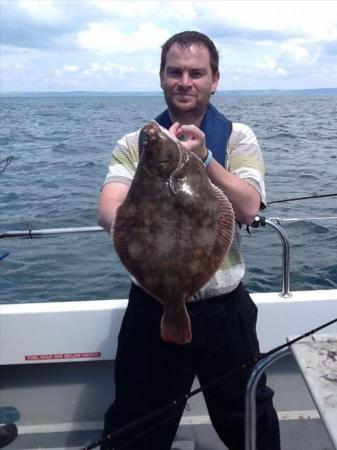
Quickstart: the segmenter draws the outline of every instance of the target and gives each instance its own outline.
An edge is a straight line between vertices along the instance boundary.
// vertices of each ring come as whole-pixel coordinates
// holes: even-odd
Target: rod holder
[[[253,228],[257,228],[261,225],[262,226],[268,225],[277,231],[277,232],[282,244],[282,289],[279,295],[284,298],[289,298],[293,295],[290,292],[290,282],[289,269],[290,253],[290,249],[289,240],[287,235],[283,228],[281,227],[279,219],[267,219],[262,216],[257,216],[254,221],[252,225]]]

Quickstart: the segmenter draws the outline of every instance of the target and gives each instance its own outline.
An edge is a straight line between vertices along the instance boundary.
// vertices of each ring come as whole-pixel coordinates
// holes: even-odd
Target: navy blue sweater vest
[[[230,121],[212,105],[210,103],[201,123],[200,128],[205,134],[207,148],[212,151],[213,156],[223,167],[225,164],[227,143],[232,130],[232,122]],[[168,130],[172,124],[172,123],[167,109],[154,119],[161,125]]]

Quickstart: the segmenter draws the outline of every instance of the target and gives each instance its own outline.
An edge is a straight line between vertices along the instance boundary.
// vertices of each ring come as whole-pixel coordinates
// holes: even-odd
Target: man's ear
[[[218,70],[216,73],[212,75],[212,93],[213,95],[216,91],[217,87],[220,77],[220,73]]]
[[[161,70],[159,73],[160,81],[160,86],[162,90],[163,88],[163,82],[164,84],[163,77],[163,73]]]

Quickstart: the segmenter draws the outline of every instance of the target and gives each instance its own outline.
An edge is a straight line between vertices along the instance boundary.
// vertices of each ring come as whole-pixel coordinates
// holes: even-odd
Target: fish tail
[[[191,324],[189,316],[184,302],[180,302],[178,307],[175,305],[174,307],[170,306],[165,308],[161,321],[160,332],[161,330],[161,338],[165,341],[183,345],[191,342],[192,338]]]

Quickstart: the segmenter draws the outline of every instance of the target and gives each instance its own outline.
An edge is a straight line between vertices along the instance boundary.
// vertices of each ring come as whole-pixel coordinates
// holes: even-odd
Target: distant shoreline
[[[45,92],[4,92],[0,93],[0,97],[134,97],[156,97],[154,96],[162,97],[162,91],[122,91],[120,92],[104,91],[47,91]],[[287,90],[277,89],[255,90],[236,90],[218,91],[215,96],[270,96],[303,95],[337,95],[337,88],[319,88],[315,89],[307,89]]]

